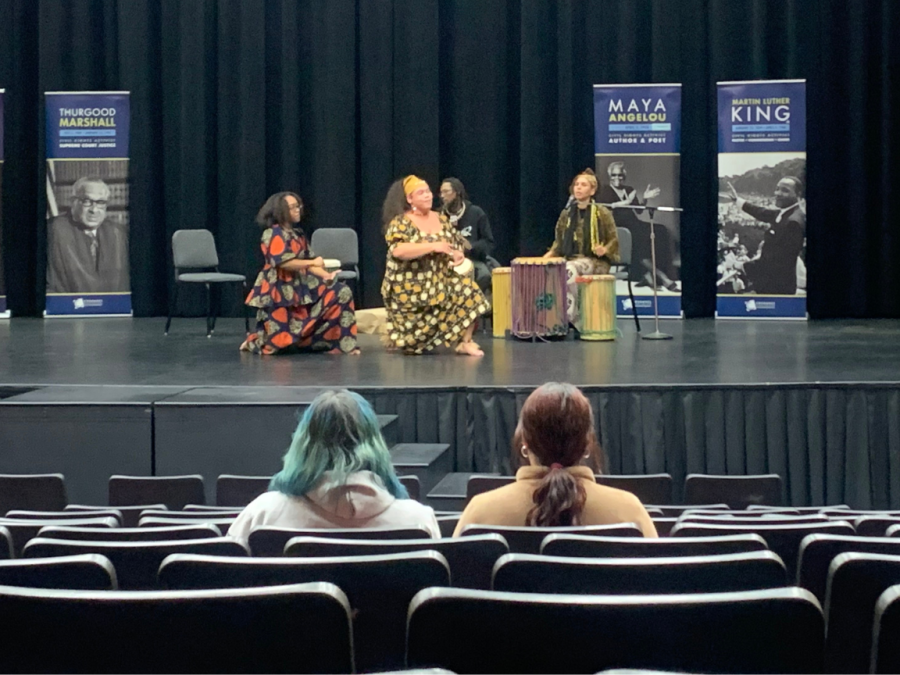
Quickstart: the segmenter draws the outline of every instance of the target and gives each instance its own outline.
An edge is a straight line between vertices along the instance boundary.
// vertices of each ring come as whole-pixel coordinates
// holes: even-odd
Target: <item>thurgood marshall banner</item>
[[[2,217],[2,209],[0,209],[0,318],[5,318],[9,316],[7,305],[5,279],[5,274],[3,258],[2,232],[3,228]],[[4,102],[5,90],[0,88],[0,203],[2,203],[2,171],[4,156],[4,143],[3,139],[4,121]]]
[[[129,142],[129,92],[47,92],[46,97],[47,127],[47,290],[45,315],[131,315],[129,267],[129,195],[128,172]]]
[[[717,318],[806,318],[806,268],[805,264],[806,220],[805,184],[806,152],[806,104],[804,79],[778,81],[718,82],[718,170],[719,196],[718,219]]]
[[[638,314],[653,315],[653,271],[651,245],[650,212],[646,209],[628,209],[623,206],[680,206],[680,150],[681,84],[594,85],[595,148],[596,173],[601,185],[595,200],[611,208],[617,227],[628,229],[632,239],[630,274]],[[656,274],[660,316],[681,317],[680,222],[677,213],[655,212]],[[617,282],[617,314],[630,316],[632,309],[626,281]]]

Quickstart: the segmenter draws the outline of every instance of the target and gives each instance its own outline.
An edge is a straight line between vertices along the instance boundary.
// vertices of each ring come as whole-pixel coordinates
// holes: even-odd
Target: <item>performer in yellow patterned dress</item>
[[[472,338],[477,318],[488,311],[489,305],[482,292],[472,280],[456,273],[452,267],[464,261],[465,241],[451,225],[446,217],[432,210],[433,196],[427,182],[415,176],[410,176],[392,185],[385,202],[383,212],[388,253],[382,292],[388,316],[387,344],[409,354],[421,354],[441,346],[454,347],[458,354],[481,357],[483,353]]]

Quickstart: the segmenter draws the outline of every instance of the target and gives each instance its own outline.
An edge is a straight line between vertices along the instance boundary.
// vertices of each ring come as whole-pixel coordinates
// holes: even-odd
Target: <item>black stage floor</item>
[[[448,449],[447,471],[511,473],[509,445],[523,400],[534,386],[552,379],[579,384],[591,402],[608,472],[620,474],[669,472],[678,486],[688,473],[739,474],[776,472],[784,478],[786,502],[797,505],[847,503],[855,507],[900,508],[900,321],[751,322],[700,320],[662,322],[673,341],[641,341],[630,322],[621,320],[622,337],[613,343],[579,342],[532,343],[477,337],[487,353],[481,359],[445,354],[411,357],[385,351],[376,336],[361,337],[361,356],[300,355],[265,358],[239,352],[244,322],[221,319],[215,337],[206,339],[203,319],[177,319],[169,338],[163,335],[164,319],[92,319],[0,320],[0,473],[64,472],[72,500],[105,502],[105,480],[111,474],[162,475],[197,473],[206,476],[208,491],[219,473],[270,474],[277,470],[300,410],[324,387],[348,387],[368,397],[379,414],[390,416],[390,443],[439,445]]]
[[[222,318],[212,339],[205,339],[203,319],[177,319],[168,338],[163,335],[164,319],[16,319],[0,322],[0,385],[107,385],[240,387],[247,386],[440,387],[530,387],[552,379],[582,385],[628,387],[639,385],[707,385],[900,382],[900,320],[793,322],[747,322],[706,320],[664,321],[661,328],[675,337],[667,342],[639,340],[631,322],[619,320],[623,335],[613,343],[575,341],[540,343],[498,340],[482,333],[477,339],[486,353],[482,359],[467,358],[448,353],[411,357],[385,351],[375,336],[360,336],[361,356],[298,355],[263,358],[237,351],[243,335],[243,321]]]

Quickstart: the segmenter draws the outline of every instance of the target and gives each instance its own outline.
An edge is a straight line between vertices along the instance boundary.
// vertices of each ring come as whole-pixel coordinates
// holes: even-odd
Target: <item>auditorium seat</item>
[[[138,523],[145,518],[164,519],[175,521],[191,522],[211,520],[226,518],[235,519],[242,509],[227,509],[229,510],[217,509],[212,510],[206,509],[194,509],[190,510],[146,510],[142,511],[138,519]]]
[[[900,583],[900,555],[850,552],[837,555],[829,566],[826,599],[824,607],[826,619],[825,673],[863,673],[869,670],[872,643],[875,606],[882,593],[890,587]]]
[[[109,502],[110,506],[123,506],[158,503],[164,503],[168,509],[179,510],[186,504],[205,504],[205,495],[202,475],[166,476],[133,476],[115,475],[110,477],[108,482]]]
[[[400,476],[398,478],[400,482],[407,490],[410,499],[420,501],[421,491],[421,482],[418,476],[410,475]]]
[[[778,554],[784,562],[791,578],[797,573],[798,549],[803,538],[811,534],[854,535],[855,531],[850,523],[844,521],[832,522],[784,525],[761,522],[757,525],[718,525],[695,523],[678,523],[672,530],[672,537],[718,536],[732,534],[757,533],[764,538],[770,550]]]
[[[0,526],[0,560],[12,559],[14,556],[14,548],[13,537],[9,529],[3,526]]]
[[[442,537],[452,537],[458,524],[461,514],[457,514],[455,515],[442,515],[436,516]]]
[[[658,536],[662,538],[666,538],[670,536],[671,530],[678,521],[678,518],[672,517],[664,517],[652,516],[653,523],[657,531]]]
[[[276,557],[284,554],[285,546],[290,540],[296,537],[322,537],[344,539],[367,539],[386,540],[428,539],[432,537],[425,528],[337,528],[301,529],[264,527],[252,530],[249,535],[249,544],[253,557]]]
[[[188,524],[189,525],[211,524],[217,526],[222,533],[226,533],[237,516],[218,517],[201,515],[193,519],[172,518],[144,516],[139,520],[138,527],[141,528],[147,527],[152,528],[169,527]]]
[[[699,514],[692,512],[687,512],[679,518],[679,523],[697,523],[717,525],[721,524],[746,525],[754,526],[758,524],[780,524],[784,525],[793,524],[799,525],[832,522],[824,515],[811,515],[797,516],[783,515],[746,517],[728,514],[720,516],[713,516],[706,514]]]
[[[728,535],[717,537],[678,538],[604,537],[564,534],[552,534],[545,538],[540,550],[541,555],[573,557],[602,558],[631,558],[719,555],[769,550],[765,540],[757,534],[748,533],[736,535]]]
[[[43,527],[52,525],[92,527],[103,528],[113,528],[118,527],[118,521],[112,517],[85,518],[70,520],[21,520],[0,518],[0,526],[5,527],[12,536],[14,557],[19,557],[28,541],[34,537]]]
[[[449,564],[450,572],[450,582],[453,586],[489,590],[491,586],[492,571],[497,560],[509,551],[506,541],[497,533],[456,538],[404,540],[359,540],[312,537],[298,537],[290,540],[284,550],[284,556],[313,557],[325,557],[363,555],[378,555],[414,551],[433,550],[441,553]]]
[[[5,517],[20,520],[53,520],[60,521],[71,520],[81,520],[87,517],[84,512],[72,511],[48,511],[12,510],[7,513]],[[102,510],[90,511],[89,516],[93,518],[106,517],[111,517],[115,519],[120,527],[123,523],[123,515],[119,510],[108,508]]]
[[[727,503],[731,509],[744,509],[751,505],[761,505],[780,506],[783,502],[783,480],[776,474],[754,475],[723,475],[689,474],[684,482],[684,504],[694,504]]]
[[[529,593],[619,595],[636,594],[650,595],[674,593],[711,593],[745,591],[784,587],[788,585],[786,570],[780,558],[770,551],[755,551],[746,553],[700,556],[628,558],[603,558],[561,557],[525,554],[506,554],[495,565],[492,584],[492,590]]]
[[[544,537],[553,534],[576,534],[602,536],[637,537],[642,537],[642,531],[633,523],[619,523],[621,524],[562,527],[531,527],[493,526],[473,524],[467,526],[461,531],[461,536],[469,536],[487,534],[498,534],[503,536],[509,546],[510,552],[539,554]]]
[[[858,536],[875,537],[885,536],[889,528],[895,526],[900,525],[900,517],[878,516],[860,516],[853,521],[854,526]]]
[[[835,509],[831,507],[824,507],[820,513],[834,519],[835,518],[851,521],[861,517],[885,517],[900,518],[900,511],[894,510],[868,510],[846,509]]]
[[[175,511],[170,513],[200,513],[204,514],[208,513],[223,514],[230,514],[236,516],[240,514],[244,509],[243,507],[234,507],[194,504],[188,504],[180,511]]]
[[[775,512],[786,511],[801,513],[819,513],[828,510],[838,511],[839,510],[849,510],[849,506],[845,504],[822,506],[808,506],[802,507],[798,506],[782,507],[751,504],[747,506],[747,511],[771,511]]]
[[[645,508],[660,511],[664,517],[680,517],[686,511],[690,511],[699,509],[706,510],[724,511],[725,512],[729,511],[729,505],[722,503],[716,504],[686,505],[660,504],[645,504]]]
[[[112,562],[116,570],[119,586],[122,590],[141,590],[158,588],[157,573],[161,562],[169,555],[176,553],[190,553],[211,555],[245,557],[250,553],[242,543],[227,537],[189,540],[163,541],[83,541],[36,538],[25,545],[23,556],[27,558],[38,558],[93,553],[104,555]]]
[[[102,555],[94,554],[82,554],[49,558],[12,560],[0,561],[0,586],[13,586],[52,589],[104,590],[117,590],[116,574],[112,563]],[[1,636],[0,641],[4,640],[6,636]]]
[[[894,525],[888,528],[885,533],[885,536],[889,538],[900,537],[900,526]]]
[[[444,556],[434,551],[414,551],[394,554],[366,556],[343,556],[324,558],[264,558],[230,559],[191,555],[174,555],[167,558],[160,567],[159,576],[162,586],[173,589],[226,588],[291,584],[317,581],[334,583],[347,595],[353,618],[353,638],[356,666],[359,671],[373,671],[403,667],[407,613],[411,600],[422,589],[435,586],[450,586],[450,571]]]
[[[900,673],[900,625],[900,585],[896,585],[885,590],[876,603],[875,610],[872,651],[870,665],[870,673]]]
[[[81,541],[169,541],[189,539],[197,539],[221,537],[222,533],[216,525],[206,523],[164,527],[109,528],[105,529],[81,527],[57,526],[47,526],[42,528],[36,536],[47,539],[61,539]]]
[[[248,476],[224,474],[217,477],[216,485],[216,506],[245,507],[257,497],[268,491],[268,487],[272,476]]]
[[[64,476],[60,474],[0,474],[0,516],[14,509],[58,511],[63,510],[67,503],[67,497]]]
[[[167,510],[165,504],[140,504],[142,505],[124,506],[118,505],[114,509],[122,514],[122,519],[121,523],[123,527],[137,527],[138,521],[141,513],[146,510],[163,511]],[[98,511],[102,511],[110,509],[111,507],[83,505],[70,505],[65,506],[65,511],[76,511],[85,514],[92,514]]]
[[[4,642],[0,654],[0,672],[184,673],[231,672],[353,673],[350,609],[344,594],[332,584],[314,583],[260,588],[194,591],[105,592],[65,591],[0,587],[0,633]]]
[[[628,491],[632,493],[640,499],[642,503],[659,504],[666,504],[672,501],[673,489],[673,483],[671,475],[664,473],[659,474],[635,475],[599,475],[595,476],[597,482],[607,486]],[[477,475],[469,476],[466,486],[466,501],[479,494],[502,487],[515,481],[515,476]]]
[[[834,559],[839,555],[846,552],[875,553],[889,555],[900,555],[900,541],[882,537],[871,537],[847,536],[835,534],[814,534],[804,538],[799,545],[797,584],[810,591],[824,604],[825,600],[829,567]]]
[[[419,593],[410,604],[407,651],[407,667],[442,667],[458,673],[594,673],[610,668],[644,668],[686,672],[747,673],[808,673],[821,671],[824,628],[821,610],[815,599],[804,589],[788,588],[734,593],[628,596],[546,595],[458,589],[428,589]]]

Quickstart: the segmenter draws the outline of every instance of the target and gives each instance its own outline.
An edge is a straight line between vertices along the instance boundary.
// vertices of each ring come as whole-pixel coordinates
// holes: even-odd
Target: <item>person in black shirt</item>
[[[441,182],[440,193],[442,204],[441,212],[447,216],[451,223],[471,246],[464,254],[472,261],[474,270],[474,280],[483,292],[489,292],[491,285],[491,271],[500,264],[491,257],[494,245],[494,240],[489,220],[483,209],[469,201],[464,185],[459,179],[450,176]]]

